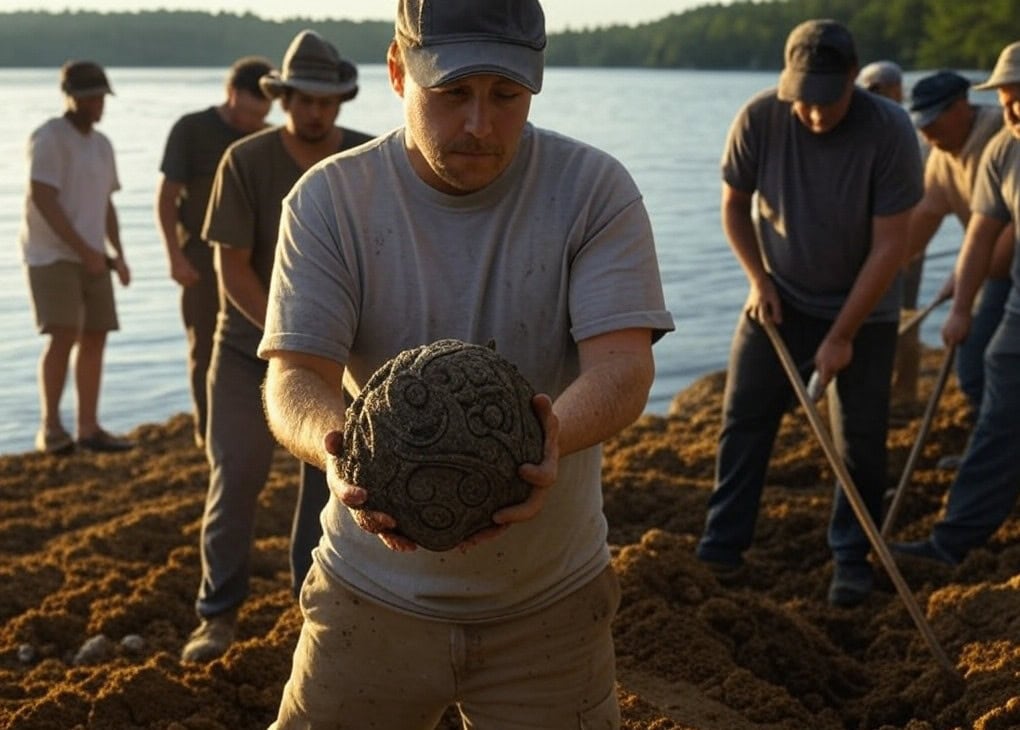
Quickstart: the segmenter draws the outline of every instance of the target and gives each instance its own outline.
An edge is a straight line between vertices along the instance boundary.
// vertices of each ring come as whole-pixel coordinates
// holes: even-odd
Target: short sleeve
[[[59,189],[61,184],[65,156],[62,151],[62,146],[56,136],[47,126],[36,131],[31,137],[28,144],[29,174],[30,180],[52,186]]]

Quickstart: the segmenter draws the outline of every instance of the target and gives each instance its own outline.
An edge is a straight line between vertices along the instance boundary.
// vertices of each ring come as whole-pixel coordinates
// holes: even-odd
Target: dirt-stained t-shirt
[[[733,189],[756,194],[756,227],[765,265],[784,298],[800,311],[825,319],[836,319],[870,251],[873,217],[898,214],[912,207],[923,195],[921,160],[915,132],[907,113],[894,102],[855,88],[846,116],[832,130],[820,134],[811,132],[795,115],[792,103],[780,101],[774,89],[760,93],[743,107],[732,123],[722,160],[722,177]],[[869,316],[868,321],[895,321],[899,318],[900,286],[891,286]]]
[[[355,395],[381,364],[404,349],[451,337],[479,344],[494,340],[497,351],[514,363],[535,389],[556,398],[579,375],[578,341],[625,328],[649,328],[656,338],[674,325],[666,312],[650,223],[640,193],[618,161],[591,147],[528,124],[512,164],[487,187],[466,195],[445,195],[420,180],[407,160],[403,129],[313,168],[287,199],[261,354],[282,350],[308,353],[345,363],[345,383]],[[601,449],[594,446],[561,458],[558,478],[540,515],[469,551],[395,553],[353,523],[349,511],[333,496],[322,514],[324,534],[315,559],[340,580],[397,609],[421,615],[468,621],[503,617],[538,609],[582,586],[608,565],[607,527],[601,507]]]
[[[223,155],[214,181],[202,234],[203,238],[216,245],[251,249],[251,264],[258,278],[268,291],[279,229],[281,202],[304,172],[286,150],[282,138],[282,128],[274,127],[257,133],[232,144]],[[254,357],[262,332],[222,292],[217,337],[231,346]],[[371,139],[370,135],[344,128],[339,151],[356,146]]]

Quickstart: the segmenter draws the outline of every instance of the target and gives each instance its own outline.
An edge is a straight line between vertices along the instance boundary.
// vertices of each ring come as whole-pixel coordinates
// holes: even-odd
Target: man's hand
[[[833,378],[851,362],[853,355],[853,348],[852,341],[834,336],[830,333],[821,343],[815,355],[815,370],[818,375],[820,388],[824,389]]]
[[[182,287],[188,287],[193,286],[199,282],[200,276],[198,272],[191,264],[185,256],[178,251],[176,255],[172,256],[170,262],[170,274],[173,280]]]
[[[968,335],[971,325],[971,320],[972,316],[970,311],[959,311],[954,307],[950,312],[942,327],[942,338],[946,347],[951,347],[959,345]]]
[[[328,486],[330,490],[349,510],[355,523],[362,529],[377,536],[388,548],[397,552],[412,552],[419,546],[411,540],[395,532],[397,525],[396,520],[390,515],[384,512],[368,511],[360,508],[368,498],[368,492],[363,488],[347,483],[340,475],[337,457],[342,453],[342,433],[338,431],[331,431],[324,436],[323,444],[328,456],[325,461]]]
[[[776,288],[771,279],[766,277],[759,282],[752,282],[744,307],[744,312],[756,322],[760,322],[767,319],[777,324],[782,323],[781,301]]]
[[[122,286],[126,287],[130,285],[131,279],[131,272],[122,255],[119,257],[112,259],[112,264],[115,271]]]
[[[107,260],[105,255],[89,247],[87,247],[78,254],[84,270],[87,274],[94,276],[105,274],[108,270]]]

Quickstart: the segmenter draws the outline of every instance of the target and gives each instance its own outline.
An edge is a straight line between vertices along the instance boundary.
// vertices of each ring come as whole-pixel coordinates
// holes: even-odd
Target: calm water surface
[[[551,68],[547,72],[543,92],[533,100],[532,122],[584,140],[611,152],[628,167],[643,192],[655,232],[667,303],[678,328],[655,346],[657,372],[648,411],[665,414],[673,395],[700,375],[724,367],[733,325],[746,292],[746,282],[724,239],[719,224],[719,157],[731,117],[750,95],[775,83],[774,73],[664,71]],[[152,208],[162,148],[171,125],[180,115],[221,101],[223,69],[113,69],[108,70],[116,95],[108,99],[100,129],[113,140],[122,188],[114,197],[133,281],[127,290],[115,284],[121,327],[108,341],[100,408],[101,421],[111,430],[126,431],[143,422],[157,422],[191,408],[185,370],[185,344],[179,316],[177,288],[169,278]],[[33,128],[63,109],[55,69],[0,69],[0,92],[7,101],[0,123],[0,349],[5,374],[0,379],[0,454],[30,450],[39,419],[36,369],[43,338],[36,334],[17,239],[27,175],[24,144]],[[361,95],[342,109],[341,124],[379,134],[401,123],[400,102],[388,88],[383,65],[361,66]],[[948,271],[952,258],[940,257],[928,262],[921,300],[927,303]],[[959,246],[960,226],[948,220],[929,251],[947,251]],[[925,341],[936,342],[940,316],[932,316],[921,331]],[[63,403],[65,425],[73,426],[73,390],[68,386]],[[280,122],[278,108],[269,119]]]

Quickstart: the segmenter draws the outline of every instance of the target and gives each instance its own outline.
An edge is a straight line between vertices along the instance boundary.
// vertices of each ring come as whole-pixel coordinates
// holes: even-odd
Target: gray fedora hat
[[[973,87],[979,90],[993,89],[1004,85],[1020,83],[1020,40],[1005,47],[1000,54],[990,77],[984,82]]]
[[[269,72],[259,79],[259,87],[268,98],[276,98],[288,87],[314,96],[325,96],[340,95],[345,101],[354,98],[358,91],[357,70],[354,64],[342,58],[335,47],[314,31],[305,29],[301,31],[291,42],[283,58],[282,70]]]

